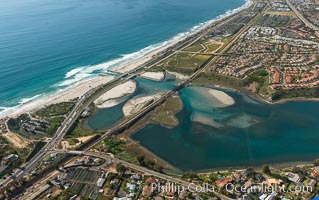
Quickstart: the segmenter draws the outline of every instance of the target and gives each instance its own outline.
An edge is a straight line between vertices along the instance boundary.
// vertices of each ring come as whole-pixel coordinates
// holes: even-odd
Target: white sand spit
[[[184,75],[179,73],[166,70],[167,73],[174,75],[177,79],[182,80],[184,80],[190,77],[186,75]]]
[[[141,73],[141,77],[148,79],[154,80],[157,81],[163,81],[165,77],[165,73],[163,72],[146,72],[142,74]]]
[[[126,117],[131,115],[139,111],[149,104],[150,103],[151,103],[155,100],[161,97],[162,94],[156,94],[154,95],[146,96],[133,99],[129,100],[124,106],[123,108],[123,112]]]
[[[229,106],[234,104],[235,102],[233,98],[224,92],[222,91],[211,89],[210,90],[209,88],[208,93],[211,95],[219,101],[226,106]]]
[[[113,88],[102,95],[96,100],[94,101],[95,105],[99,108],[107,108],[118,105],[118,104],[122,102],[118,99],[120,98],[131,94],[136,90],[136,86],[137,87],[135,82],[131,80],[128,80],[128,81]]]

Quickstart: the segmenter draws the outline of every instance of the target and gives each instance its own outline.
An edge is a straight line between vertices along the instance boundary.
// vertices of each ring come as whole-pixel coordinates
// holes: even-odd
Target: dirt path
[[[23,138],[20,136],[14,133],[10,132],[6,133],[1,135],[4,137],[11,143],[16,147],[19,148],[26,148],[30,143],[24,138]]]

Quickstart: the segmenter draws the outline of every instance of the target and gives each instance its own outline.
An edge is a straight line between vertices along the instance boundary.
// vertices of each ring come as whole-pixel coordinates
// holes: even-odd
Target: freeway
[[[319,38],[319,28],[307,20],[297,9],[289,0],[286,0],[286,2],[290,8],[303,23],[304,21],[304,24],[314,31],[315,31],[316,34]]]
[[[157,65],[167,59],[173,56],[178,52],[183,50],[197,41],[203,37],[203,32],[198,37],[189,39],[185,41],[182,45],[179,45],[178,51],[173,51],[168,55],[152,64],[148,66],[142,66],[138,67],[115,78],[111,81],[104,85],[101,85],[95,88],[93,88],[83,95],[78,101],[72,110],[65,119],[54,135],[51,139],[31,160],[27,162],[18,169],[14,174],[3,181],[0,185],[4,187],[6,186],[14,180],[18,180],[28,173],[35,169],[36,167],[50,151],[55,150],[57,146],[61,141],[70,128],[78,118],[81,114],[83,110],[89,106],[95,99],[106,91],[118,85],[123,83],[129,79],[135,78],[141,71],[145,71]],[[134,123],[143,116],[152,110],[163,102],[169,97],[177,93],[181,89],[189,84],[193,80],[210,64],[212,60],[217,58],[219,56],[211,55],[208,60],[201,65],[197,68],[196,72],[187,79],[180,83],[177,87],[170,91],[166,92],[163,96],[144,108],[133,116],[125,120],[121,123],[112,128],[103,135],[95,144],[107,138],[112,135],[117,133],[126,127]],[[220,53],[224,53],[239,37],[242,34],[243,30],[242,30],[234,36],[226,45],[222,47]],[[249,25],[245,25],[243,29],[245,30]]]
[[[107,91],[102,89],[113,84],[115,84],[107,89],[109,90],[127,81],[127,80],[135,78],[137,74],[150,68],[155,66],[165,60],[171,57],[177,53],[177,51],[173,51],[172,53],[147,67],[143,66],[138,67],[128,72],[124,73],[105,84],[91,89],[82,96],[68,115],[63,122],[49,142],[29,161],[22,165],[14,174],[10,176],[1,183],[0,182],[0,187],[4,187],[14,180],[18,180],[22,178],[26,174],[34,169],[43,159],[47,155],[49,151],[56,148],[70,128],[82,113],[84,109],[88,107],[93,101],[101,95]],[[199,40],[203,35],[201,35],[190,42],[187,39],[186,44],[179,49],[182,50],[193,44],[195,42]]]
[[[144,167],[127,162],[113,157],[110,155],[105,153],[101,153],[88,151],[77,151],[59,150],[55,150],[50,153],[70,154],[74,155],[78,155],[89,156],[100,158],[106,160],[112,160],[114,163],[123,165],[127,168],[140,172],[146,175],[153,176],[169,182],[172,183],[178,184],[182,186],[186,189],[190,189],[196,192],[196,188],[200,188],[201,186],[182,180],[179,178],[174,177],[154,171]],[[212,192],[220,198],[224,200],[234,200],[221,194],[216,191]]]

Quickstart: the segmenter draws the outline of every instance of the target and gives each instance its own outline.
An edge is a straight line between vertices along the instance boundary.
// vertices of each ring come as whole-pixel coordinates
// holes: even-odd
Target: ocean
[[[0,117],[48,95],[67,88],[82,81],[93,77],[109,68],[113,68],[122,63],[133,60],[166,43],[170,42],[197,30],[207,22],[244,5],[244,0],[151,0],[66,0],[62,2],[53,0],[2,0],[0,6]]]

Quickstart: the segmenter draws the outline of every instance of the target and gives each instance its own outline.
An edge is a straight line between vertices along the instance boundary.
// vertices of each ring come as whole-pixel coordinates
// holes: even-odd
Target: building
[[[99,186],[101,188],[104,184],[106,180],[105,178],[100,177],[100,179],[99,177],[96,184],[98,188]]]
[[[291,172],[285,174],[288,179],[292,182],[296,183],[296,184],[300,182],[300,178],[298,174],[290,173]]]
[[[7,165],[11,163],[12,162],[16,161],[19,157],[19,156],[15,154],[11,154],[7,156],[6,156],[2,159],[2,163],[3,165]]]

